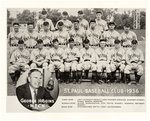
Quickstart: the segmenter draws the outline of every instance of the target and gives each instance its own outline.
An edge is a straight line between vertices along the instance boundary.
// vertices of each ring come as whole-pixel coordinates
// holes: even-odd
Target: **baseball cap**
[[[53,43],[58,42],[58,39],[53,39]]]
[[[45,21],[44,23],[43,21],[43,26],[49,26],[49,22]]]
[[[69,43],[74,42],[74,40],[75,39],[71,38],[67,41],[69,41]]]
[[[18,44],[24,44],[24,42],[21,38],[18,42]]]
[[[42,15],[46,15],[47,13],[46,9],[45,11],[44,9],[41,13]]]
[[[65,10],[62,14],[67,16],[68,14]]]
[[[109,22],[108,25],[115,25],[115,22]]]
[[[89,39],[86,38],[83,42],[84,44],[88,44],[90,42]]]
[[[37,44],[42,44],[43,42],[43,40],[42,39],[38,39],[37,42]]]
[[[58,21],[58,26],[63,26],[64,24],[61,20],[59,23]]]
[[[116,39],[115,39],[114,43],[117,44],[121,43],[120,42],[120,40]]]
[[[137,44],[139,42],[136,40],[132,40],[131,44],[132,43],[133,44]]]
[[[78,10],[78,14],[83,14],[83,11],[80,10],[79,12]]]

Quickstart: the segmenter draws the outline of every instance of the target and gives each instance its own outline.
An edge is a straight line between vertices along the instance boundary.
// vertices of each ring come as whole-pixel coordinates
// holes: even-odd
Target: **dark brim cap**
[[[62,14],[67,16],[68,14],[65,10]]]

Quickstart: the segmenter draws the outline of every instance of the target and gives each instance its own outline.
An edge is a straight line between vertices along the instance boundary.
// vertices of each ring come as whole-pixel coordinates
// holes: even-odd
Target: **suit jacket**
[[[25,84],[20,86],[16,88],[16,93],[17,97],[21,104],[25,106],[27,108],[31,110],[32,110],[30,103],[31,105],[32,103],[33,102],[29,102],[32,100],[31,93],[29,86],[29,83],[27,83]],[[37,102],[39,99],[46,100],[54,100],[50,94],[45,88],[40,86],[37,91]],[[47,103],[50,107],[51,106],[55,103],[53,102],[51,103]],[[23,99],[26,101],[28,102],[23,102],[22,100]],[[41,102],[38,104],[42,104]],[[46,103],[43,103],[43,105],[44,104]]]

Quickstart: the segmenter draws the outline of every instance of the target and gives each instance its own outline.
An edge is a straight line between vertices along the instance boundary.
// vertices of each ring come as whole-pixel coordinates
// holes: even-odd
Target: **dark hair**
[[[89,39],[86,38],[83,42],[83,44],[87,44],[90,43]]]
[[[33,25],[34,27],[34,22],[28,22],[27,25]]]
[[[39,70],[37,69],[31,69],[28,73],[28,77],[30,77],[30,75],[34,72],[40,72],[41,74],[43,73]]]
[[[106,41],[106,39],[100,39],[100,42],[104,41],[105,43]]]
[[[49,26],[49,22],[45,21],[44,23],[43,21],[43,26]]]
[[[44,9],[41,13],[42,15],[46,15],[47,13],[46,9],[45,11]]]
[[[67,41],[69,41],[69,43],[74,42],[74,40],[75,39],[71,38]]]
[[[62,14],[64,15],[68,15],[69,14],[65,11],[64,10]]]
[[[53,43],[58,42],[58,39],[53,39]]]
[[[97,22],[93,19],[94,20],[90,20],[89,24],[93,23],[92,22],[96,23]]]
[[[21,38],[18,42],[18,44],[24,44],[24,42]]]
[[[79,12],[78,10],[78,14],[83,14],[83,11],[80,10]]]
[[[126,27],[130,27],[130,24],[129,23],[125,23],[124,26]]]
[[[138,41],[136,40],[132,40],[132,42],[130,43],[134,44],[138,44]]]
[[[61,20],[59,23],[58,21],[58,26],[63,26],[64,24]]]
[[[79,20],[74,20],[73,23],[79,23]]]
[[[115,22],[109,22],[108,25],[115,25]]]
[[[120,44],[120,40],[116,39],[115,39],[114,43],[116,44]]]
[[[96,14],[100,13],[103,14],[103,12],[101,11],[97,11]]]
[[[18,25],[19,27],[19,23],[17,22],[16,22],[12,24],[14,25],[12,26]]]
[[[43,42],[43,40],[42,39],[38,39],[37,42],[37,44],[42,44]]]

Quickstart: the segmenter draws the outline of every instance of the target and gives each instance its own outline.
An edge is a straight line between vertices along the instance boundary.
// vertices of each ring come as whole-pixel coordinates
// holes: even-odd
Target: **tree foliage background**
[[[132,29],[133,23],[133,19],[132,10],[127,11],[123,13],[119,13],[117,8],[109,8],[111,9],[105,8],[98,8],[90,9],[87,8],[83,9],[84,14],[84,18],[90,21],[90,20],[95,18],[95,12],[98,11],[102,11],[103,13],[103,19],[106,20],[107,16],[111,14],[113,14],[114,18],[114,22],[116,23],[116,28],[119,29],[123,29],[123,27],[124,23],[128,22]],[[7,10],[7,22],[8,24],[12,24],[12,22],[17,21],[22,24],[25,24],[30,21],[31,22],[36,22],[36,18],[37,14],[36,12],[31,12],[31,11],[27,9],[22,12],[23,13],[18,13],[16,18],[14,18],[10,17],[10,12],[11,11]],[[55,25],[57,21],[61,19],[61,12],[59,12],[59,9],[49,9],[49,8],[45,10],[48,12],[48,18],[49,18],[53,21],[54,25]],[[141,11],[140,18],[140,25],[141,29],[145,29],[146,17],[146,13],[145,11]],[[75,19],[77,19],[77,16],[70,15],[68,19],[72,21]],[[40,14],[39,13],[39,18],[41,18]]]

